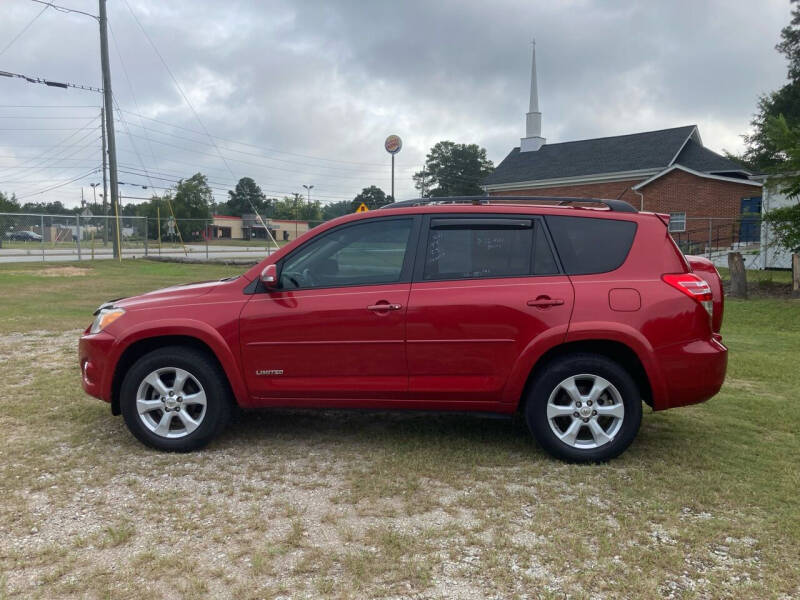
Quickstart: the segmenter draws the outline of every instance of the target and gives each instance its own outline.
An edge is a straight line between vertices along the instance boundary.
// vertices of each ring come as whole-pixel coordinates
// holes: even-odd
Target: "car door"
[[[560,273],[550,241],[540,218],[529,215],[503,215],[487,216],[434,216],[426,218],[420,238],[417,263],[408,304],[407,327],[407,346],[409,370],[409,392],[412,399],[459,403],[500,402],[503,390],[515,361],[532,340],[553,331],[566,332],[574,298],[572,286],[567,276]]]
[[[254,397],[269,398],[346,399],[403,399],[407,392],[408,376],[405,349],[405,323],[415,243],[420,221],[419,216],[373,218],[344,224],[314,238],[279,262],[279,289],[255,295],[243,310],[240,320],[241,351],[247,384]]]

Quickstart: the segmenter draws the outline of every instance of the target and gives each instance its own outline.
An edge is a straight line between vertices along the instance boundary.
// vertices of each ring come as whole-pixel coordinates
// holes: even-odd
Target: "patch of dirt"
[[[38,270],[14,271],[8,271],[7,274],[46,277],[78,277],[85,276],[91,273],[92,269],[82,267],[67,266],[63,267],[46,267]]]

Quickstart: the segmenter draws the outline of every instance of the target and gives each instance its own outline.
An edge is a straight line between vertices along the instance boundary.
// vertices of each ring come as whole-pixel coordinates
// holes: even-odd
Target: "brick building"
[[[530,107],[526,117],[526,136],[482,183],[489,195],[518,195],[614,198],[623,199],[639,209],[670,214],[670,229],[679,242],[682,234],[693,242],[692,230],[698,228],[697,240],[712,238],[718,246],[739,241],[758,241],[758,226],[750,221],[760,214],[761,182],[750,179],[752,174],[741,165],[705,147],[696,125],[609,137],[549,144],[541,135],[541,114],[539,110],[534,46],[531,78]]]

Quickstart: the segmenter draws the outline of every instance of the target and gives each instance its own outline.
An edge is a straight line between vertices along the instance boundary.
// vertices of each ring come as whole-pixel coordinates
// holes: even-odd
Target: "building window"
[[[669,229],[670,232],[686,232],[686,212],[670,212]]]

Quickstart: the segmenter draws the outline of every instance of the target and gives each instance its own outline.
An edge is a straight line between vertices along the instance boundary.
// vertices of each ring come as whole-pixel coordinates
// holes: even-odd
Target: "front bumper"
[[[722,343],[720,335],[714,334],[710,340],[697,340],[687,343],[670,346],[656,350],[657,361],[660,366],[666,389],[665,397],[656,402],[654,409],[659,410],[700,403],[709,399],[718,393],[725,379],[728,349]]]
[[[86,393],[107,402],[111,402],[110,382],[112,374],[108,372],[111,366],[109,359],[110,351],[115,341],[114,337],[104,332],[94,334],[85,333],[80,338],[78,351],[81,373],[82,387]]]

